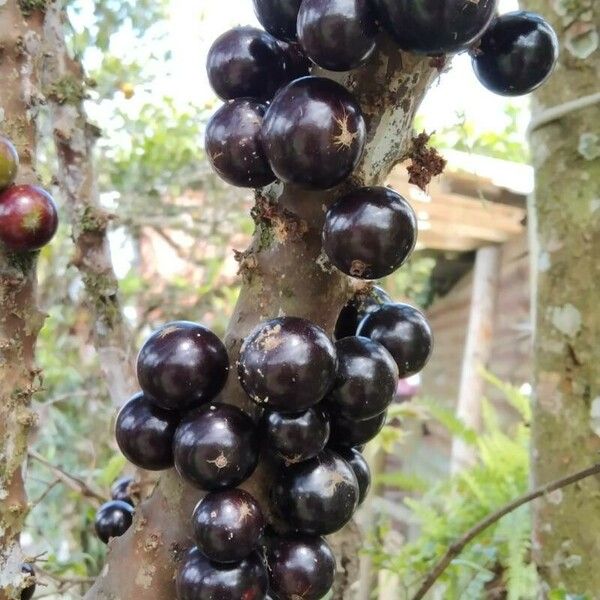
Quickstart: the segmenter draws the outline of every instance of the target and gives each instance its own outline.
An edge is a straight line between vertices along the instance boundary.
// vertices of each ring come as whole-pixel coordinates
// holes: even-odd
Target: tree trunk
[[[240,270],[244,281],[240,296],[226,336],[226,341],[233,370],[220,400],[237,405],[253,414],[257,409],[243,392],[235,374],[235,366],[242,340],[258,323],[282,314],[305,317],[331,333],[339,310],[350,294],[349,279],[327,265],[321,254],[321,231],[325,208],[347,186],[381,183],[393,165],[407,151],[414,114],[426,90],[437,73],[428,60],[401,54],[387,39],[381,39],[381,49],[366,66],[340,78],[355,94],[363,109],[368,124],[368,145],[363,161],[350,181],[334,191],[313,192],[276,184],[258,195],[255,210],[256,232],[251,247],[240,256]],[[174,596],[174,572],[182,551],[191,545],[189,530],[190,515],[201,494],[182,481],[174,471],[164,473],[153,495],[138,508],[134,524],[125,536],[111,541],[107,563],[96,583],[86,596],[87,600],[172,600]],[[343,584],[336,589],[336,599],[347,598],[347,585],[355,581],[358,540],[352,526],[332,538],[338,554],[338,566]],[[266,464],[261,463],[253,477],[242,486],[252,492],[268,513],[266,498],[270,474]]]
[[[23,580],[21,573],[22,555],[19,543],[19,537],[28,509],[24,486],[24,466],[27,454],[28,433],[36,419],[30,407],[32,394],[40,387],[41,376],[35,365],[34,358],[36,339],[44,319],[36,304],[36,271],[37,255],[9,253],[0,247],[0,600],[19,598]],[[42,16],[37,10],[25,19],[17,0],[6,0],[0,7],[0,132],[15,143],[21,159],[18,181],[22,183],[37,183],[34,166],[37,139],[35,118],[38,99],[37,72],[41,43]]]
[[[123,316],[118,296],[118,281],[114,272],[107,233],[111,216],[102,209],[99,200],[93,153],[97,132],[89,122],[83,105],[86,85],[82,66],[69,55],[64,36],[64,3],[60,0],[54,0],[47,8],[44,24],[45,49],[43,76],[44,90],[51,114],[52,128],[58,159],[58,182],[63,193],[71,223],[75,252],[72,262],[79,270],[82,276],[94,325],[94,344],[113,405],[120,407],[137,388],[133,365],[132,338]]]
[[[559,66],[551,79],[534,97],[531,143],[537,188],[530,209],[534,282],[535,354],[535,394],[532,461],[534,485],[539,485],[596,462],[600,445],[600,267],[600,100],[598,93],[600,76],[600,3],[593,0],[577,0],[562,3],[543,0],[523,0],[522,4],[528,9],[542,13],[553,24],[561,39],[561,56]],[[600,589],[600,572],[595,565],[600,550],[600,479],[590,478],[569,488],[551,494],[535,504],[534,554],[546,589],[563,588],[570,594],[585,594],[595,599]],[[564,104],[585,97],[589,99],[573,109],[564,111]],[[550,114],[545,111],[563,106]]]

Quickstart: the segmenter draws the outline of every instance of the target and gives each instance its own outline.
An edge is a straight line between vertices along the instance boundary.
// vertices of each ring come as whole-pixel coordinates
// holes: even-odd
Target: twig
[[[32,458],[52,471],[55,476],[66,485],[86,498],[90,498],[96,500],[102,504],[108,499],[87,485],[84,481],[66,472],[59,467],[51,463],[34,450],[29,450],[28,455]]]
[[[445,554],[431,570],[418,590],[411,600],[422,600],[451,563],[474,538],[503,517],[520,507],[546,494],[573,484],[592,475],[600,474],[600,462],[590,467],[550,483],[543,485],[532,491],[514,500],[486,517],[470,529],[459,539],[450,545]]]

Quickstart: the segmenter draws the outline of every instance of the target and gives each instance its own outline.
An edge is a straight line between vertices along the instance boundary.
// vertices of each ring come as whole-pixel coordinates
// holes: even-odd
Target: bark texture
[[[339,310],[351,293],[350,281],[328,265],[321,254],[321,231],[325,208],[348,186],[381,183],[393,165],[408,149],[414,114],[425,92],[437,73],[427,60],[403,55],[386,39],[382,39],[379,51],[365,67],[340,78],[354,92],[362,107],[368,124],[368,143],[364,159],[351,180],[336,190],[324,192],[310,192],[289,186],[274,185],[258,194],[253,216],[256,223],[256,232],[250,248],[238,256],[244,284],[226,336],[226,341],[233,369],[221,400],[241,407],[253,415],[255,408],[240,387],[234,370],[242,340],[260,322],[279,315],[292,315],[307,318],[331,333]],[[163,474],[153,495],[138,508],[134,524],[125,536],[111,542],[106,565],[96,583],[86,596],[87,600],[171,600],[174,596],[174,575],[176,564],[184,549],[191,545],[189,526],[190,514],[202,493],[184,483],[173,470]],[[336,590],[336,599],[347,598],[348,585],[355,581],[359,546],[355,527],[351,526],[331,539],[337,552],[341,583]],[[263,460],[253,477],[242,486],[255,495],[268,513],[269,464]]]
[[[118,296],[118,282],[114,272],[107,233],[111,217],[100,205],[94,163],[93,149],[98,132],[88,121],[84,106],[86,83],[81,65],[69,55],[64,36],[64,9],[62,0],[55,0],[47,7],[44,25],[45,49],[43,68],[44,91],[50,110],[53,135],[58,157],[58,180],[70,218],[75,251],[72,261],[82,275],[94,324],[94,343],[113,404],[118,407],[136,390],[136,382],[133,367],[132,337],[124,320]]]
[[[35,421],[35,416],[30,407],[32,394],[40,387],[40,373],[36,368],[34,358],[36,338],[45,318],[36,305],[36,254],[12,254],[0,247],[0,600],[19,598],[23,580],[21,572],[22,555],[19,544],[19,537],[28,509],[24,486],[24,466],[26,461],[28,433]],[[42,15],[34,10],[26,20],[17,0],[7,0],[0,7],[0,132],[13,140],[22,159],[17,181],[24,183],[37,183],[33,164],[36,148],[36,106],[39,100],[37,76],[40,55]]]
[[[596,462],[600,446],[600,313],[598,302],[600,294],[600,105],[596,103],[539,126],[530,134],[537,189],[531,207],[533,269],[536,274],[534,290],[535,338],[535,394],[533,444],[533,479],[536,486]],[[590,598],[597,598],[600,587],[600,571],[594,566],[600,549],[600,478],[592,477],[569,488],[550,494],[535,504],[534,551],[545,589],[563,588],[570,594],[586,594]],[[543,123],[545,110],[598,92],[600,77],[600,3],[594,0],[549,1],[545,0],[523,0],[524,8],[540,12],[553,24],[561,39],[561,56],[559,66],[550,81],[534,96],[533,119]]]

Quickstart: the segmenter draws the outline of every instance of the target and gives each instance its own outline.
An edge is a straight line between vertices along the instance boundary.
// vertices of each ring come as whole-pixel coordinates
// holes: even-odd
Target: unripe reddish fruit
[[[0,241],[9,249],[15,251],[33,251],[42,248],[53,238],[58,226],[58,217],[56,205],[50,194],[40,187],[31,185],[21,185],[8,188],[0,194]]]
[[[16,149],[10,140],[0,135],[0,190],[4,189],[9,186],[14,182],[17,172],[19,164],[19,158]]]

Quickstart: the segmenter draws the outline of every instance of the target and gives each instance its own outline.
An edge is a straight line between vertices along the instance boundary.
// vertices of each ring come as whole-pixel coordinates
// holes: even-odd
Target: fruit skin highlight
[[[278,475],[271,491],[271,496],[274,506],[286,524],[293,531],[314,535],[327,535],[339,530],[350,520],[358,504],[359,490],[357,479],[351,467],[337,454],[329,450],[324,450],[316,458],[282,469]]]
[[[334,71],[348,71],[358,67],[370,57],[376,47],[375,38],[377,31],[370,0],[303,0],[298,16],[297,24],[298,38],[307,55],[322,68]]]
[[[430,326],[422,313],[415,308],[406,304],[398,303],[396,304],[386,304],[365,318],[360,324],[357,335],[367,337],[379,343],[385,347],[397,363],[400,379],[420,372],[427,362],[433,349],[433,337]]]
[[[329,189],[344,181],[357,166],[364,150],[366,139],[366,126],[360,107],[351,94],[341,85],[329,79],[311,76],[296,80],[279,91],[273,100],[263,120],[262,135],[264,151],[276,176],[284,182],[312,189]]]
[[[56,232],[58,225],[58,214],[55,202],[50,194],[40,187],[33,185],[19,185],[10,187],[0,193],[0,241],[9,249],[16,252],[33,251],[38,250],[50,242]]]
[[[418,10],[415,10],[417,2],[413,0],[372,0],[379,17],[379,21],[389,32],[402,49],[414,53],[432,55],[452,54],[467,49],[481,36],[489,25],[496,11],[498,0],[418,0]]]
[[[204,490],[215,491],[237,486],[250,476],[257,465],[259,452],[259,441],[257,431],[252,419],[241,410],[231,405],[216,403],[206,405],[188,414],[177,428],[173,443],[175,466],[180,475],[192,484]]]
[[[323,249],[332,263],[345,274],[362,279],[377,279],[388,276],[399,268],[413,251],[417,238],[417,220],[414,211],[404,198],[389,188],[383,187],[364,187],[352,191],[336,201],[327,213],[323,230]]]
[[[95,530],[98,537],[101,541],[107,544],[112,537],[119,537],[125,533],[132,524],[134,511],[133,507],[129,504],[125,502],[116,500],[111,500],[100,506],[96,514],[95,521]]]
[[[336,340],[346,337],[355,336],[362,320],[367,316],[379,308],[384,304],[393,302],[390,296],[380,287],[376,286],[372,287],[364,291],[357,292],[346,304],[341,310],[335,325],[334,336]]]
[[[541,16],[530,12],[518,11],[505,14],[497,17],[484,35],[474,54],[472,62],[475,73],[481,83],[492,92],[506,96],[517,96],[527,94],[538,88],[550,77],[557,63],[559,54],[559,43],[555,31]]]
[[[280,317],[261,324],[245,339],[241,349],[238,370],[238,376],[245,391],[259,406],[285,413],[299,413],[318,403],[330,389],[334,381],[337,365],[335,347],[325,332],[308,320],[296,317]]]
[[[260,136],[262,121],[266,109],[265,105],[250,99],[238,99],[226,103],[213,115],[207,125],[205,137],[205,150],[212,167],[223,180],[237,187],[262,187],[274,181],[275,177],[263,152]]]
[[[270,100],[281,85],[285,83],[285,56],[274,38],[268,33],[256,28],[245,26],[232,29],[224,33],[216,39],[209,51],[207,61],[207,71],[210,84],[218,96],[224,100],[243,98],[253,98],[259,100]]]
[[[296,41],[297,37],[297,18],[302,0],[253,0],[256,15],[259,21],[268,32],[275,37],[283,41],[290,42]]]
[[[259,505],[252,495],[242,489],[231,489],[222,491],[213,492],[204,497],[195,508],[192,518],[194,537],[198,548],[211,560],[223,563],[237,562],[245,558],[258,548],[265,526],[265,521]]]
[[[227,379],[229,366],[229,359],[224,345],[214,333],[202,325],[186,321],[176,321],[165,324],[158,329],[147,339],[139,353],[137,361],[137,377],[143,392],[158,406],[168,410],[189,410],[213,399],[222,389]]]
[[[268,577],[265,565],[258,553],[254,553],[237,563],[225,565],[211,561],[196,548],[192,548],[187,553],[180,564],[176,577],[176,591],[178,600],[262,600],[266,597],[268,586]]]

